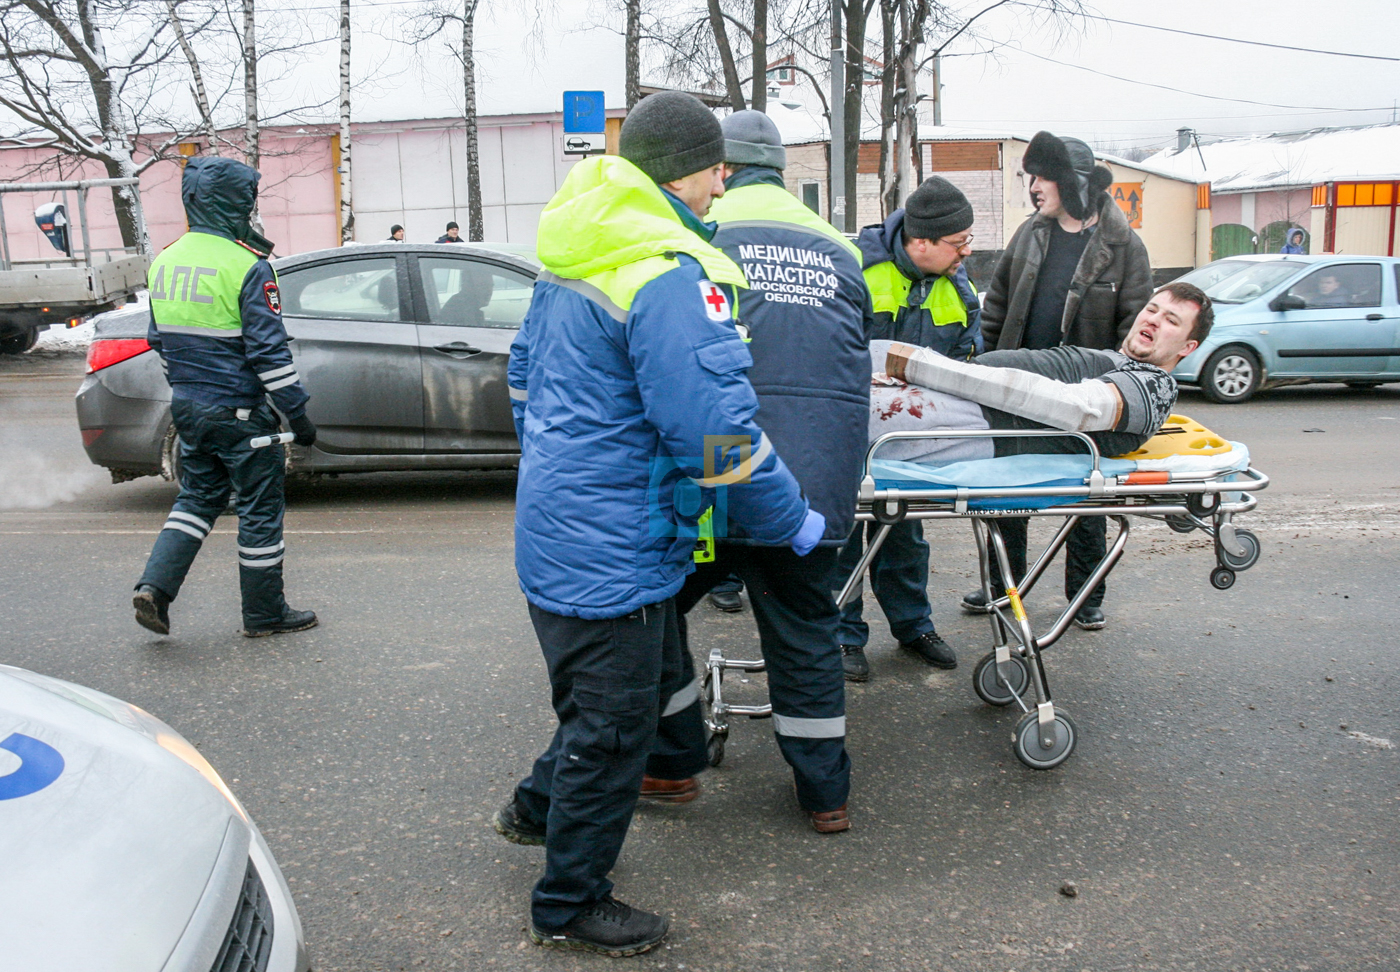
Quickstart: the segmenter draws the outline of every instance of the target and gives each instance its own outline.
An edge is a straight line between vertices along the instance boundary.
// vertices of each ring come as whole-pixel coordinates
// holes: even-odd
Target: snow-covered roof
[[[1252,191],[1290,186],[1307,186],[1332,181],[1400,179],[1400,124],[1361,127],[1325,129],[1235,138],[1200,144],[1199,152],[1194,144],[1180,153],[1173,147],[1146,159],[1145,165],[1174,174],[1179,178],[1211,183],[1213,193]]]

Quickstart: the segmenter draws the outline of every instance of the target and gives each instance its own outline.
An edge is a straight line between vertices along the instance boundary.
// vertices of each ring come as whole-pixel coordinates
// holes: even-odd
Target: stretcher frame
[[[1254,493],[1269,486],[1269,477],[1256,469],[1192,473],[1140,472],[1105,477],[1097,444],[1087,433],[1052,430],[944,430],[890,432],[879,437],[867,450],[857,501],[856,520],[881,524],[836,599],[841,609],[859,592],[863,576],[895,524],[905,519],[970,519],[979,556],[979,576],[992,630],[993,649],[973,669],[974,690],[988,705],[1016,705],[1023,713],[1012,739],[1017,757],[1030,768],[1045,770],[1059,766],[1073,752],[1079,734],[1072,719],[1054,703],[1041,653],[1064,635],[1094,589],[1103,582],[1122,557],[1130,534],[1129,515],[1161,520],[1179,534],[1200,530],[1213,538],[1217,565],[1211,572],[1211,584],[1222,591],[1234,585],[1237,572],[1251,568],[1260,556],[1259,542],[1252,532],[1234,527],[1233,518],[1258,506]],[[877,488],[871,467],[879,448],[896,440],[966,438],[1074,438],[1083,444],[1093,463],[1084,485],[1066,486]],[[1067,541],[1072,528],[1084,516],[1108,516],[1119,531],[1081,589],[1043,634],[1036,637],[1022,603]],[[706,657],[702,682],[710,766],[718,766],[723,759],[731,715],[760,719],[771,716],[771,705],[738,705],[723,700],[724,672],[764,672],[765,661],[730,659],[716,646]],[[1014,579],[998,519],[1031,516],[1060,516],[1065,520],[1022,578]],[[1076,501],[1043,508],[973,509],[969,504],[978,500],[1040,499],[1047,496],[1074,497]],[[993,595],[990,570],[993,556],[1006,583],[1003,592]]]
[[[1074,750],[1078,734],[1072,719],[1053,702],[1041,653],[1060,639],[1090,595],[1122,558],[1129,535],[1129,515],[1162,520],[1179,534],[1201,529],[1214,540],[1217,566],[1211,572],[1211,585],[1224,591],[1233,585],[1236,573],[1254,566],[1260,555],[1259,541],[1250,531],[1236,528],[1232,518],[1258,506],[1254,493],[1268,487],[1269,477],[1256,469],[1191,473],[1139,472],[1105,477],[1101,470],[1101,456],[1093,439],[1085,433],[1053,430],[944,430],[890,432],[879,437],[867,450],[855,519],[881,525],[836,599],[841,608],[859,591],[863,575],[895,524],[905,519],[970,519],[977,547],[980,579],[992,630],[993,650],[974,668],[974,689],[984,701],[997,706],[1015,705],[1023,712],[1012,738],[1017,757],[1030,768],[1047,770],[1062,764]],[[997,487],[877,487],[871,468],[878,450],[889,442],[912,439],[989,438],[1071,438],[1081,441],[1093,463],[1083,485]],[[1084,516],[1108,516],[1119,526],[1117,535],[1086,582],[1044,634],[1036,637],[1022,603],[1065,543],[1075,524]],[[1064,522],[1022,578],[1014,578],[998,521],[1006,517],[1063,516]],[[1072,502],[1047,507],[1016,509],[972,509],[969,504],[978,500],[1038,499],[1049,496],[1075,498]],[[1005,585],[1002,593],[992,591],[991,560],[994,556]]]

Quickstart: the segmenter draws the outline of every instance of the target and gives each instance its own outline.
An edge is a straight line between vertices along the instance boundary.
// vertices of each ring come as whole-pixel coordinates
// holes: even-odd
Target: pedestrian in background
[[[987,293],[981,322],[987,350],[1042,349],[1063,345],[1114,351],[1121,345],[1152,292],[1152,275],[1147,249],[1107,191],[1113,180],[1111,170],[1095,163],[1094,151],[1083,141],[1041,131],[1030,141],[1022,161],[1035,214],[1018,228],[998,262]],[[1071,530],[1066,545],[1065,595],[1072,600],[1106,553],[1106,518],[1086,516]],[[1014,574],[1019,579],[1026,573],[1027,518],[1008,518],[999,520]],[[1106,621],[1101,608],[1106,588],[1101,582],[1074,617],[1074,624],[1089,631],[1104,628]],[[963,608],[979,614],[987,610],[985,595],[979,589],[963,597]],[[993,585],[998,589],[1003,583],[993,560]]]
[[[190,230],[156,256],[148,275],[151,317],[147,340],[162,359],[171,389],[171,416],[181,443],[180,491],[153,548],[133,599],[137,623],[159,634],[169,634],[168,605],[174,601],[195,558],[235,489],[237,493],[239,571],[244,635],[254,637],[304,630],[318,624],[315,612],[291,609],[284,597],[282,573],[285,459],[281,443],[254,449],[250,441],[279,432],[280,420],[267,400],[269,396],[286,417],[299,445],[311,446],[317,430],[305,412],[309,398],[300,383],[283,324],[276,277],[268,261],[273,245],[253,231],[249,221],[256,200],[259,172],[227,157],[194,157],[184,165],[181,193]]]
[[[1294,228],[1288,232],[1286,243],[1281,248],[1280,253],[1285,254],[1300,255],[1306,252],[1303,243],[1305,236],[1303,229]]]
[[[957,360],[968,360],[979,345],[980,302],[961,262],[971,251],[974,214],[970,202],[957,186],[936,175],[922,183],[884,223],[865,227],[858,238],[874,312],[872,339],[888,339],[928,348]],[[936,632],[928,599],[929,547],[923,538],[922,521],[907,518],[894,524],[869,567],[870,584],[898,644],[932,666],[948,669],[957,667],[956,653]],[[856,596],[843,609],[839,633],[845,677],[855,682],[869,679],[869,665],[864,652],[869,636],[861,597]],[[863,550],[862,536],[873,538],[878,524],[857,525],[841,554],[833,581],[838,588],[859,563]]]
[[[451,221],[446,224],[446,230],[444,235],[439,238],[434,242],[440,244],[465,242],[460,237],[458,224],[454,221]]]
[[[790,546],[801,556],[815,548],[826,526],[753,418],[758,404],[745,373],[752,361],[734,325],[733,290],[746,284],[740,268],[707,241],[714,231],[702,218],[723,188],[724,137],[718,120],[698,99],[677,91],[645,97],[628,115],[620,132],[620,156],[597,156],[576,163],[540,217],[537,251],[542,266],[529,310],[512,345],[508,379],[522,447],[516,501],[516,567],[547,667],[559,728],[493,825],[512,842],[545,845],[545,870],[532,895],[530,938],[543,946],[629,955],[653,949],[667,933],[669,919],[615,901],[608,876],[625,840],[645,776],[673,782],[692,778],[706,766],[698,682],[681,640],[674,598],[690,571],[706,491],[724,490],[726,519],[758,543]],[[671,745],[653,751],[660,723]]]
[[[394,224],[391,228],[389,238],[384,242],[400,242],[404,241],[404,227],[398,224]]]

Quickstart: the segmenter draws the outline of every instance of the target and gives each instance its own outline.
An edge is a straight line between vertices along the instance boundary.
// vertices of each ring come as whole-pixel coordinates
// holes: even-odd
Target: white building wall
[[[404,225],[406,239],[419,242],[435,240],[444,233],[447,221],[457,221],[467,236],[468,220],[465,128],[445,123],[419,128],[365,126],[354,134],[352,153],[357,242],[385,240],[393,223]],[[484,236],[487,241],[532,244],[536,239],[539,215],[577,159],[562,153],[562,123],[553,120],[481,119],[478,140]]]

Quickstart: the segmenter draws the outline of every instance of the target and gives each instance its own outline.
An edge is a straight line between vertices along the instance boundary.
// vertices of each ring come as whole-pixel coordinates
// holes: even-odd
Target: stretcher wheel
[[[1024,661],[1016,654],[1011,655],[1006,676],[1010,688],[998,681],[995,651],[982,658],[974,670],[973,677],[973,686],[976,693],[984,702],[996,706],[1005,706],[1014,702],[1017,697],[1023,696],[1029,683],[1029,675]]]
[[[727,733],[712,733],[709,738],[706,748],[708,765],[712,767],[718,767],[724,759]]]
[[[1068,715],[1056,709],[1054,722],[1051,727],[1052,745],[1048,748],[1043,747],[1037,712],[1033,711],[1024,715],[1017,725],[1013,738],[1014,750],[1018,759],[1029,768],[1040,770],[1051,770],[1063,763],[1072,753],[1077,741],[1077,728]]]
[[[1219,567],[1211,572],[1210,579],[1211,584],[1218,590],[1227,590],[1232,587],[1235,582],[1236,576],[1235,572],[1227,567]]]
[[[1260,541],[1251,531],[1241,529],[1235,531],[1235,537],[1245,549],[1246,553],[1241,558],[1230,553],[1221,544],[1217,555],[1223,566],[1235,571],[1243,571],[1248,569],[1258,562],[1261,551]]]
[[[1210,517],[1219,506],[1221,501],[1221,495],[1217,493],[1201,493],[1197,494],[1189,494],[1186,498],[1186,505],[1189,511],[1199,518],[1204,519]]]
[[[1193,532],[1196,528],[1195,524],[1185,517],[1169,515],[1165,517],[1166,524],[1175,532],[1182,534],[1187,534]]]

